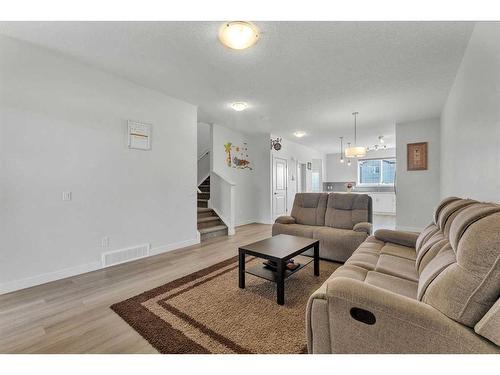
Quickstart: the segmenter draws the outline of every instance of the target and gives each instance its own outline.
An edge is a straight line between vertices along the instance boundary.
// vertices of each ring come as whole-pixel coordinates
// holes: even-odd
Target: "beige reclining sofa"
[[[309,353],[500,353],[500,205],[452,197],[442,201],[435,211],[434,221],[419,234],[399,231],[379,230],[360,245],[354,253],[309,299],[306,316],[308,345]]]
[[[327,193],[297,193],[290,216],[279,216],[272,228],[272,235],[285,234],[320,239],[320,257],[334,261],[345,262],[352,254],[355,249],[371,234],[372,226],[372,202],[371,197],[365,194]]]

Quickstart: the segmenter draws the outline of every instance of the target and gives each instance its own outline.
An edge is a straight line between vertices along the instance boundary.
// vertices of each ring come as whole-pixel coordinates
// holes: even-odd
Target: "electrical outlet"
[[[101,247],[105,249],[109,248],[109,238],[110,237],[106,236],[102,238],[101,243]]]
[[[71,201],[72,197],[72,195],[71,191],[67,191],[62,193],[62,200],[65,201]]]

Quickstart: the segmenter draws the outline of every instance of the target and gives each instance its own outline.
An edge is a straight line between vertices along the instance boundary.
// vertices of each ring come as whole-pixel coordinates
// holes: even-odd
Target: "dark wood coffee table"
[[[277,285],[277,302],[280,306],[284,304],[284,280],[303,268],[309,263],[314,262],[314,275],[319,277],[319,240],[295,236],[281,234],[270,238],[239,247],[239,288],[245,288],[245,272],[276,283]],[[245,255],[249,255],[273,261],[277,264],[277,272],[264,268],[262,264],[250,268],[245,271]],[[293,270],[287,270],[286,265],[288,260],[310,249],[314,247],[314,254],[313,259],[303,264]]]

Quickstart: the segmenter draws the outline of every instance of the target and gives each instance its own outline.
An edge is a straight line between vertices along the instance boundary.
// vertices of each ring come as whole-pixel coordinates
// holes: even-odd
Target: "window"
[[[378,185],[382,184],[387,185],[393,185],[395,181],[396,161],[395,159],[367,159],[367,160],[358,160],[358,185]]]

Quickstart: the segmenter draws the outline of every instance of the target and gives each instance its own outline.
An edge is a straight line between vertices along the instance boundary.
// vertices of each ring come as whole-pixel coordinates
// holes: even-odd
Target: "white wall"
[[[288,168],[288,180],[287,203],[287,210],[290,214],[295,196],[297,190],[297,163],[302,163],[313,162],[314,159],[321,159],[323,171],[322,176],[324,175],[325,155],[320,152],[287,139],[283,138],[282,143],[282,147],[280,151],[272,150],[272,157],[279,157],[287,160]],[[311,176],[312,170],[306,170],[306,190],[311,192]],[[280,135],[271,135],[271,139],[276,139]],[[295,180],[292,182],[292,171]],[[319,182],[322,186],[322,181]]]
[[[0,36],[0,260],[0,293],[99,268],[102,252],[151,242],[154,253],[196,243],[198,235],[196,228],[196,107],[158,92],[144,88],[35,46]],[[128,150],[126,143],[126,124],[129,119],[153,124],[152,151]],[[62,201],[62,191],[72,191],[72,201]],[[109,248],[103,250],[101,241],[104,236],[109,236]]]
[[[350,182],[352,181],[357,182],[357,159],[351,159],[351,166],[347,166],[347,159],[345,159],[344,163],[340,163],[340,153],[326,154],[326,182]],[[396,149],[392,148],[389,149],[368,151],[365,158],[387,158],[396,157]]]
[[[205,123],[199,122],[197,128],[197,153],[198,157],[197,166],[197,185],[199,185],[209,176],[211,167],[210,163],[211,157],[206,152],[211,150],[211,125]]]
[[[397,161],[396,178],[396,227],[401,230],[420,231],[431,222],[434,210],[440,199],[440,124],[439,119],[430,119],[396,124]],[[407,171],[407,143],[428,142],[428,170],[412,171]]]
[[[478,200],[500,202],[500,23],[477,23],[473,32],[457,75],[443,110],[441,120],[441,172],[441,196],[471,197]]]
[[[270,160],[269,134],[262,134],[252,135],[240,132],[215,124],[212,127],[212,170],[229,181],[235,183],[235,225],[237,226],[255,222],[270,223],[270,193],[269,189],[270,183]],[[248,169],[239,169],[228,166],[226,162],[226,156],[224,144],[230,141],[233,145],[242,146],[246,141],[248,149],[248,158],[252,170]]]
[[[197,125],[197,153],[198,157],[200,157],[207,151],[211,149],[211,131],[210,124],[199,122]]]

